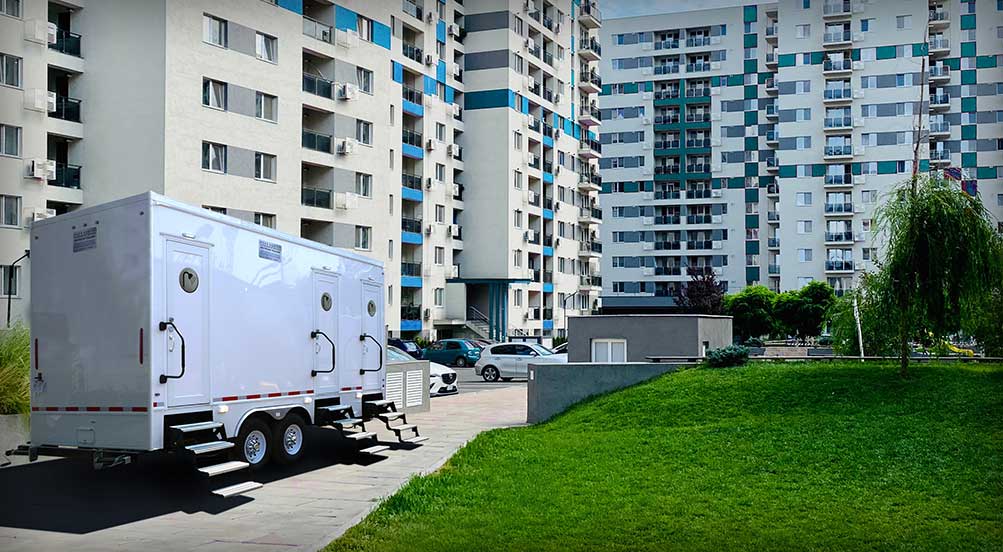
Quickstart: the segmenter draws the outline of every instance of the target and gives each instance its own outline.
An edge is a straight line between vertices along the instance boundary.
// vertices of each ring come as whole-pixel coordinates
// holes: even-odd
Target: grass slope
[[[413,480],[326,550],[668,550],[788,549],[1001,550],[1003,539],[1003,366],[916,365],[914,379],[900,380],[893,364],[758,364],[736,369],[684,371],[581,404],[547,424],[484,433],[459,452],[440,472]]]

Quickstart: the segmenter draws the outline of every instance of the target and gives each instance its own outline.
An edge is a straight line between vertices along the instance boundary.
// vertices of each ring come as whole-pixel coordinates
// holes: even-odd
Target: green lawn
[[[584,403],[548,423],[531,427],[492,431],[477,437],[436,474],[415,479],[326,550],[728,550],[742,549],[805,550],[1003,550],[1003,365],[915,365],[912,380],[899,379],[895,364],[815,363],[809,364],[756,364],[741,368],[688,370]]]

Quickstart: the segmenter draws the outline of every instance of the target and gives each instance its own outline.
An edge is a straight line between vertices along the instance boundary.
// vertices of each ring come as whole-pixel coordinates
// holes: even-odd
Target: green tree
[[[895,189],[876,213],[876,228],[887,240],[884,257],[878,264],[887,285],[878,286],[881,295],[877,298],[894,322],[897,335],[901,375],[907,376],[911,340],[921,336],[939,340],[960,331],[963,320],[970,317],[1003,282],[1003,239],[994,227],[991,216],[978,197],[967,194],[957,185],[936,175],[920,177],[914,175],[910,182]]]
[[[770,334],[773,330],[773,305],[777,294],[765,286],[748,286],[738,293],[725,297],[725,313],[732,316],[735,335],[744,343],[746,339]]]
[[[714,272],[709,267],[703,268],[691,266],[686,269],[690,280],[685,286],[681,286],[676,295],[676,304],[683,312],[695,314],[709,314],[713,315],[722,314],[724,293],[720,284],[716,279]]]
[[[897,346],[894,325],[890,321],[887,313],[877,299],[881,294],[874,289],[880,284],[879,275],[865,274],[856,289],[850,291],[834,301],[828,313],[833,349],[836,354],[857,356],[860,352],[856,319],[852,303],[856,299],[861,321],[861,331],[864,341],[864,354],[870,356],[890,356],[896,354]]]
[[[796,336],[800,342],[819,336],[827,313],[835,299],[833,289],[825,282],[812,282],[799,290],[785,292],[777,296],[773,308],[773,312],[777,325],[777,329],[785,334]]]

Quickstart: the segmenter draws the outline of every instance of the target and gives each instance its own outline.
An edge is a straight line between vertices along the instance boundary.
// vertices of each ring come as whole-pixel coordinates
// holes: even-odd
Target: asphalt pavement
[[[458,376],[457,383],[460,394],[489,390],[493,390],[508,387],[520,386],[524,387],[526,384],[526,378],[515,379],[511,381],[487,382],[482,378],[474,373],[473,367],[453,367]]]

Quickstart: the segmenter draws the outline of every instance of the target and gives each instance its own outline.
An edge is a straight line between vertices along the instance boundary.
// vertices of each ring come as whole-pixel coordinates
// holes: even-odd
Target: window
[[[226,173],[227,150],[225,145],[208,142],[202,142],[202,169],[214,172]]]
[[[256,58],[273,63],[277,63],[277,38],[260,33],[256,33]]]
[[[387,303],[389,304],[393,304],[393,285],[388,285],[387,290]]]
[[[797,223],[797,234],[810,234],[812,231],[812,220],[798,220]]]
[[[518,268],[522,266],[522,250],[515,250],[513,253],[513,266]]]
[[[17,18],[21,17],[21,0],[0,0],[0,13]]]
[[[900,15],[896,17],[896,28],[900,30],[912,29],[912,15]]]
[[[437,181],[441,182],[445,182],[445,165],[440,163],[436,163],[435,168],[435,177]]]
[[[513,216],[513,225],[517,228],[522,228],[522,212],[519,210],[515,210]]]
[[[21,87],[21,58],[6,54],[0,54],[0,83],[10,86],[17,87]]]
[[[798,249],[799,262],[811,262],[813,257],[812,253],[812,249]]]
[[[864,18],[866,19],[861,19],[860,24],[860,28],[861,32],[869,32],[870,28],[873,24],[874,18]]]
[[[513,148],[516,150],[521,150],[522,136],[519,131],[513,131]]]
[[[360,143],[370,145],[372,144],[372,123],[361,120],[357,120],[356,131],[356,140]]]
[[[4,195],[0,195],[0,212],[2,212],[2,225],[7,226],[20,226],[21,200],[20,196]]]
[[[796,202],[797,206],[808,206],[812,205],[812,196],[811,192],[796,192]]]
[[[363,92],[371,94],[373,91],[373,71],[364,68],[358,67],[356,73],[358,89]]]
[[[812,277],[801,276],[799,277],[798,278],[798,287],[801,288],[805,287],[813,281]]]
[[[445,125],[441,123],[436,123],[436,139],[441,142],[445,142]]]
[[[861,190],[861,202],[864,204],[873,204],[877,202],[878,193],[877,190]],[[1000,204],[1003,205],[1003,203]]]
[[[522,305],[522,289],[515,289],[513,295],[513,305],[517,307]]]
[[[227,84],[223,82],[210,79],[203,79],[203,97],[202,99],[203,105],[216,109],[227,110]]]
[[[591,358],[592,362],[614,363],[621,362],[626,362],[626,353],[627,343],[625,339],[592,339],[591,348],[592,349]]]
[[[805,94],[811,92],[811,82],[807,80],[800,81],[795,81],[795,94]]]
[[[20,266],[3,265],[0,269],[0,278],[2,278],[2,282],[0,282],[0,294],[5,295],[18,296],[18,288],[20,272]]]
[[[362,16],[357,16],[357,31],[361,39],[370,42],[373,40],[373,22],[372,20]]]
[[[275,228],[275,214],[255,213],[254,216],[254,223],[268,228]]]
[[[223,207],[220,207],[205,205],[201,207],[212,212],[225,215],[227,214],[227,209]]]
[[[387,250],[388,259],[391,260],[394,258],[394,241],[395,240],[392,239],[388,240],[388,252]]]
[[[435,221],[438,223],[444,223],[445,219],[445,206],[437,204],[435,207]]]
[[[802,0],[802,3],[803,9],[810,9],[810,0]]]
[[[434,260],[435,264],[440,266],[444,264],[445,252],[445,247],[436,246],[434,252]]]
[[[227,47],[227,21],[206,14],[203,17],[203,38],[204,42],[225,48]]]
[[[866,233],[870,233],[872,231],[873,223],[872,219],[863,219],[861,222],[862,231]]]
[[[444,288],[434,288],[434,306],[439,307],[443,306]]]
[[[361,173],[357,172],[355,176],[355,193],[360,196],[365,197],[372,197],[372,180],[373,178],[371,174]]]
[[[866,261],[877,260],[877,249],[875,248],[866,247],[862,249],[862,260]]]
[[[795,26],[795,34],[796,38],[801,39],[810,38],[810,24],[800,24]]]
[[[260,119],[269,121],[276,122],[277,118],[277,97],[260,92],[256,92],[256,111],[255,116]]]
[[[513,184],[514,188],[518,189],[522,189],[522,173],[516,169],[513,174]]]
[[[371,227],[361,226],[355,226],[355,249],[370,250]]]
[[[274,155],[259,152],[255,152],[255,178],[257,179],[275,182],[276,166],[276,156]]]
[[[20,156],[21,128],[9,125],[0,125],[0,154],[10,156]]]

